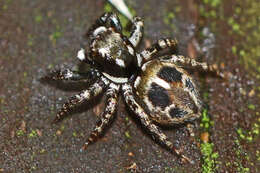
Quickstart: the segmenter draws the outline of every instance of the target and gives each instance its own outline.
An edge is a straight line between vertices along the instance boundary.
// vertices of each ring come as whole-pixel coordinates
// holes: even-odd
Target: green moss
[[[16,133],[17,136],[19,137],[24,135],[26,133],[22,130],[17,130]]]
[[[29,138],[37,137],[38,136],[36,130],[31,130],[31,131],[28,135]]]
[[[77,137],[77,133],[75,132],[74,131],[72,135],[74,136],[72,137]]]
[[[164,15],[163,16],[163,22],[168,26],[172,29],[170,30],[176,31],[177,29],[176,25],[174,24],[173,19],[177,18],[176,17],[174,12],[170,11],[165,11]],[[171,33],[167,33],[167,35],[169,34]],[[177,6],[176,7],[177,9]]]
[[[214,144],[212,143],[206,142],[202,142],[201,144],[202,162],[202,172],[205,173],[209,173],[214,172],[216,168],[216,164],[219,163],[215,160],[219,157],[219,154],[217,152],[213,152]],[[213,126],[214,125],[213,121],[211,121],[209,116],[208,114],[208,110],[203,108],[202,115],[200,126],[202,130],[202,131],[206,132],[205,131],[209,133],[209,128]]]
[[[131,137],[131,136],[128,130],[127,132],[126,130],[125,135],[126,137],[130,139]]]
[[[255,105],[251,104],[249,104],[248,107],[250,110],[255,110]]]
[[[41,149],[39,152],[41,154],[43,154],[47,151],[45,149]]]
[[[50,36],[50,40],[54,43],[56,43],[57,39],[58,39],[62,36],[62,32],[60,31],[54,31]]]
[[[245,139],[245,136],[243,131],[240,127],[238,130],[237,128],[237,132],[239,136],[241,139]]]
[[[64,131],[65,127],[65,125],[61,125],[60,130],[63,131]]]
[[[258,150],[257,149],[256,154],[257,161],[260,161],[260,151]]]
[[[242,50],[232,53],[240,57],[240,62],[244,64],[245,68],[249,71],[251,75],[253,75],[258,79],[260,79],[260,73],[259,62],[258,60],[260,56],[260,44],[259,46],[260,38],[260,28],[258,22],[258,17],[260,14],[259,8],[260,6],[260,1],[250,0],[247,1],[239,0],[235,3],[237,3],[237,7],[235,8],[234,12],[237,16],[241,16],[235,18],[232,16],[228,21],[228,23],[235,32],[240,36],[242,41],[239,41],[235,42],[235,46],[240,48]],[[241,8],[239,7],[243,7],[243,11]]]
[[[211,6],[212,7],[216,7],[220,5],[221,4],[221,0],[203,0],[203,3]]]
[[[36,23],[40,23],[43,19],[43,16],[39,14],[35,16],[34,19]]]
[[[109,3],[105,3],[104,7],[104,11],[107,12],[112,12],[113,8],[113,6]]]
[[[259,124],[255,123],[254,123],[253,127],[252,132],[254,135],[259,135]]]
[[[255,138],[256,140],[259,134],[259,125],[258,123],[254,123],[254,124],[251,130],[249,131],[243,130],[242,128],[238,128],[237,131],[237,133],[240,139],[244,140],[248,140],[246,141],[251,142],[255,140]]]
[[[250,161],[250,157],[244,153],[243,149],[238,139],[236,141],[235,139],[236,148],[235,152],[237,160],[236,162],[235,159],[233,163],[234,165],[237,169],[237,172],[241,173],[245,173],[250,172],[250,169],[246,167],[244,167],[244,165],[242,163],[242,159],[246,159],[249,163]]]
[[[207,143],[202,143],[201,146],[201,152],[203,156],[202,172],[205,173],[211,173],[215,171],[216,167],[216,161],[215,161],[219,156],[220,155],[216,152],[213,152],[214,143],[213,145],[213,143],[209,143],[205,142]]]
[[[7,10],[8,8],[8,7],[12,1],[13,0],[5,0],[3,5],[2,8],[3,10]]]
[[[208,131],[208,130],[211,124],[212,126],[213,124],[212,120],[211,122],[208,114],[207,112],[209,111],[207,109],[203,109],[202,113],[201,124],[200,122],[200,127],[204,129],[204,131]]]
[[[174,18],[170,17],[172,15],[167,15],[163,18],[163,22],[167,25],[170,26],[172,23],[172,19]],[[170,12],[170,14],[171,14],[171,13]]]
[[[30,34],[28,34],[27,39],[27,44],[28,46],[32,46],[34,42],[33,41],[33,36]]]
[[[232,53],[235,54],[237,53],[237,47],[236,46],[232,46],[231,50],[232,48]]]

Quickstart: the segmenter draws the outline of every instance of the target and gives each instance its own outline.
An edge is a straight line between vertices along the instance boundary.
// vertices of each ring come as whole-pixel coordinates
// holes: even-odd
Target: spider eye
[[[111,27],[115,28],[118,32],[121,32],[122,31],[122,27],[119,19],[117,15],[113,13],[106,13],[100,18],[101,24],[102,22],[104,26],[108,28]]]
[[[110,25],[115,28],[116,28],[116,30],[121,32],[122,31],[122,27],[119,19],[118,16],[117,16],[114,14],[113,14],[110,19]]]

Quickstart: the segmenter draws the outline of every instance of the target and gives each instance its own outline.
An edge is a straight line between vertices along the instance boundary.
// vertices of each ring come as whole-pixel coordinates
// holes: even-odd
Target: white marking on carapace
[[[104,72],[102,74],[110,80],[116,83],[126,83],[128,80],[128,78],[119,77],[115,77],[108,74]]]
[[[101,26],[99,27],[98,28],[94,30],[93,35],[95,38],[100,32],[104,32],[108,30],[103,26]]]
[[[85,60],[85,51],[82,47],[78,52],[77,54],[77,58],[82,61]]]

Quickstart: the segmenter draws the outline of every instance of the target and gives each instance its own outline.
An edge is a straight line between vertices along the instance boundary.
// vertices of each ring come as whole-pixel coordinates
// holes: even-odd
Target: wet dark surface
[[[127,111],[121,99],[116,119],[101,139],[84,152],[80,152],[81,147],[94,127],[98,114],[103,108],[102,101],[93,110],[91,106],[82,107],[72,115],[55,125],[50,123],[66,98],[80,91],[83,87],[74,84],[62,83],[51,85],[39,81],[49,70],[60,67],[77,68],[76,52],[87,42],[84,35],[87,30],[104,11],[108,5],[104,1],[78,0],[35,1],[23,0],[18,1],[4,0],[0,3],[0,139],[0,172],[126,172],[130,166],[136,167],[136,172],[211,172],[258,172],[260,156],[259,145],[259,73],[257,69],[260,60],[257,51],[255,56],[248,56],[248,61],[243,58],[246,53],[240,52],[239,56],[234,53],[242,49],[253,50],[259,42],[247,42],[247,46],[238,43],[243,42],[243,37],[236,33],[230,33],[231,28],[236,31],[237,26],[233,26],[230,17],[235,10],[231,6],[237,6],[241,5],[240,1],[218,4],[223,11],[224,16],[217,18],[213,13],[209,15],[203,12],[202,7],[209,11],[216,6],[203,3],[199,4],[192,1],[164,1],[159,4],[157,0],[141,1],[127,0],[128,5],[135,10],[136,14],[144,18],[145,24],[145,36],[138,50],[142,49],[161,37],[177,37],[180,43],[179,53],[193,57],[199,57],[206,62],[219,64],[230,78],[224,80],[211,76],[195,74],[197,80],[201,87],[200,91],[208,111],[209,127],[202,123],[207,120],[196,121],[194,130],[195,136],[190,136],[186,126],[164,130],[176,146],[184,149],[184,154],[192,159],[196,164],[182,164],[178,158],[153,141]],[[212,152],[204,152],[203,147],[205,143],[210,144]],[[240,30],[244,31],[241,25]]]

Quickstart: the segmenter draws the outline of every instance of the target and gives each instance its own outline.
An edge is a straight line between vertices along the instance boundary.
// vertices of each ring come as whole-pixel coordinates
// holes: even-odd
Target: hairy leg
[[[173,50],[177,49],[177,47],[178,43],[176,39],[160,39],[150,47],[144,50],[139,54],[137,55],[138,59],[138,65],[140,66],[144,63],[150,60],[153,56],[154,55],[160,51],[165,49],[170,48]]]
[[[174,152],[184,160],[189,162],[193,162],[191,160],[182,154],[181,150],[175,148],[172,142],[170,142],[166,135],[161,131],[159,127],[154,124],[153,124],[148,115],[144,110],[136,101],[131,87],[130,84],[124,84],[122,87],[124,97],[125,101],[129,107],[137,116],[141,121],[141,122],[147,129],[151,134],[154,139],[159,141],[162,145],[166,146],[170,151]]]
[[[136,47],[138,45],[142,38],[143,34],[143,24],[144,26],[142,19],[139,17],[135,17],[132,22],[133,22],[133,25],[130,37],[129,36],[129,41],[131,42],[134,47]]]
[[[57,113],[55,118],[53,122],[57,122],[63,118],[70,112],[78,105],[79,105],[83,102],[87,101],[100,94],[105,88],[109,83],[109,82],[106,78],[102,77],[101,80],[99,80],[91,86],[90,85],[89,89],[85,90],[74,96],[70,98],[69,99],[66,103],[64,103],[60,111]]]
[[[70,80],[74,81],[83,80],[91,80],[95,79],[100,76],[100,75],[98,71],[94,69],[90,69],[90,70],[84,73],[79,72],[77,71],[73,71],[69,69],[64,69],[66,70],[56,70],[47,75],[47,78],[49,78],[53,80]]]
[[[87,141],[83,146],[83,147],[81,148],[85,150],[88,146],[89,144],[94,143],[103,132],[104,130],[111,121],[113,118],[114,113],[115,115],[117,103],[118,101],[119,85],[114,85],[116,84],[111,83],[106,93],[106,97],[107,96],[105,109],[102,113],[100,117],[100,120],[96,123],[96,127],[95,127]]]
[[[218,66],[215,64],[211,65],[206,63],[207,62],[198,62],[194,59],[189,57],[185,57],[180,55],[172,55],[168,58],[167,56],[167,59],[163,59],[161,60],[169,62],[182,65],[196,69],[201,70],[199,71],[209,72],[214,74],[222,78],[226,78],[225,74],[219,71]]]

